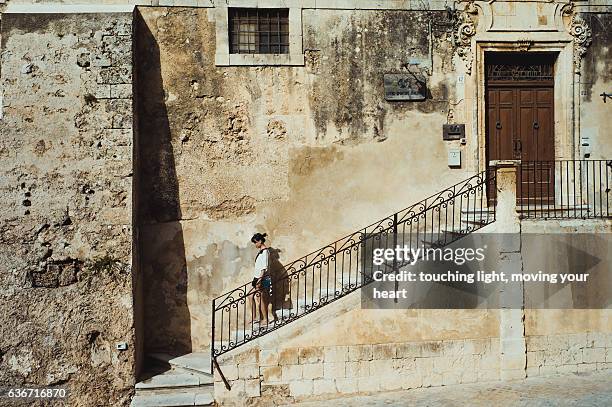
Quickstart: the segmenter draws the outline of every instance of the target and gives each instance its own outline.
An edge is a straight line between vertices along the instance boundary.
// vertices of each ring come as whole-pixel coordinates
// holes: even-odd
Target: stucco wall
[[[70,389],[70,405],[121,405],[127,402],[133,385],[134,345],[131,272],[132,118],[131,83],[132,53],[131,14],[103,14],[89,15],[3,14],[2,19],[2,62],[3,117],[0,121],[0,155],[2,163],[0,181],[0,284],[3,288],[0,293],[0,384],[4,387],[59,386]],[[114,349],[117,342],[126,342],[129,350],[121,352]]]
[[[453,70],[451,45],[445,12],[303,10],[304,47],[307,61],[305,67],[214,67],[215,27],[204,9],[142,9],[137,31],[136,62],[139,87],[142,167],[142,250],[147,296],[145,309],[156,318],[147,318],[147,348],[206,349],[209,339],[210,304],[213,297],[249,279],[255,252],[248,239],[256,231],[268,232],[271,244],[281,250],[281,261],[287,262],[465,178],[467,169],[450,170],[446,164],[447,145],[440,134],[454,96],[449,85]],[[381,77],[386,72],[403,72],[402,64],[414,57],[427,63],[429,46],[428,23],[432,21],[433,75],[427,79],[431,97],[423,102],[385,102]]]
[[[610,137],[612,133],[612,121],[608,119],[612,108],[612,101],[608,98],[605,104],[601,94],[605,92],[608,94],[612,93],[612,67],[609,62],[611,58],[610,46],[612,39],[609,28],[612,23],[612,13],[590,13],[584,15],[592,30],[592,42],[587,51],[584,58],[581,79],[581,108],[580,119],[581,135],[590,137],[592,146],[591,159],[610,159],[612,155],[612,143],[610,143]]]

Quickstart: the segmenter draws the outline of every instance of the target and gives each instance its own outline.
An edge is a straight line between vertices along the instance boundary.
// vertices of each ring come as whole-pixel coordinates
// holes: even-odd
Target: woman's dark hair
[[[251,241],[252,243],[259,242],[265,243],[265,237],[268,235],[265,233],[256,233],[252,236]]]

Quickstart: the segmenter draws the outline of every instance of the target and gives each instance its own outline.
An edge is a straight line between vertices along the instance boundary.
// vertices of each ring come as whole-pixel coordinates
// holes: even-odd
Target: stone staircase
[[[178,357],[174,357],[166,354],[149,354],[149,369],[144,376],[148,377],[135,385],[136,393],[129,407],[175,407],[198,406],[210,406],[214,405],[213,377],[210,370],[211,366],[209,353],[192,353]]]

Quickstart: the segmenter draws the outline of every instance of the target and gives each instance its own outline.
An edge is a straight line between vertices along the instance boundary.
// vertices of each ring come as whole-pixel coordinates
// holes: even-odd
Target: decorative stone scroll
[[[580,73],[582,59],[592,41],[592,33],[591,29],[585,20],[579,14],[574,14],[571,19],[569,31],[574,38],[574,68],[576,73]]]
[[[465,62],[466,72],[469,76],[471,73],[473,58],[471,47],[471,39],[476,33],[476,27],[469,14],[477,13],[472,3],[472,7],[467,6],[465,10],[458,11],[457,20],[455,24],[453,35],[453,42],[456,47],[457,55]]]

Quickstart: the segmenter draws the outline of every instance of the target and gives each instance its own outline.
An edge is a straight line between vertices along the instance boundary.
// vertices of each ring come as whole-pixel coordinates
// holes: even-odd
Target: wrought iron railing
[[[517,202],[520,216],[524,218],[563,219],[569,219],[608,218],[612,217],[612,198],[610,193],[612,185],[612,160],[557,160],[555,161],[524,161],[520,164],[518,174]]]
[[[212,359],[291,322],[356,290],[372,281],[372,266],[367,264],[366,257],[375,248],[392,248],[399,245],[412,247],[429,246],[444,246],[494,221],[496,208],[488,205],[487,191],[495,187],[496,175],[494,170],[487,170],[473,176],[411,206],[355,232],[299,259],[279,268],[273,277],[271,292],[252,287],[251,283],[244,284],[214,299],[212,306]],[[275,312],[277,319],[266,326],[256,324],[252,301],[258,301],[263,295],[269,299]],[[394,263],[395,268],[402,266]]]

